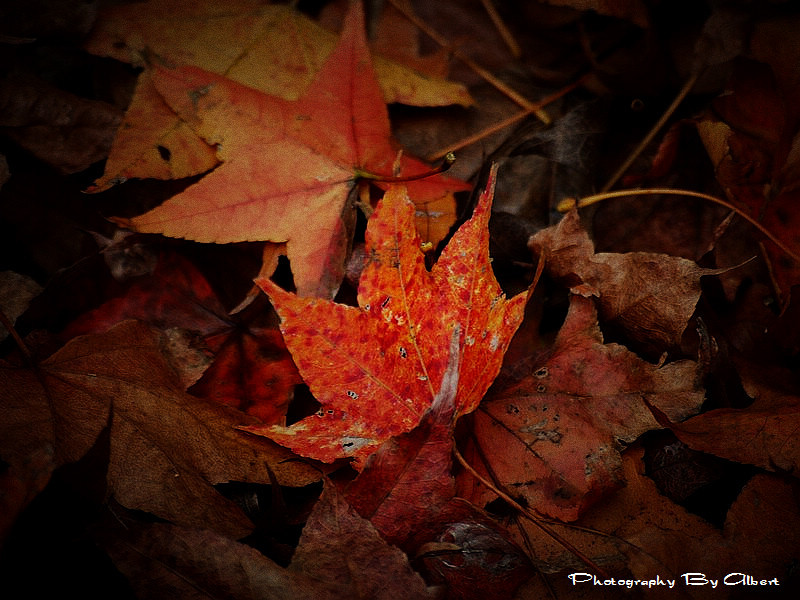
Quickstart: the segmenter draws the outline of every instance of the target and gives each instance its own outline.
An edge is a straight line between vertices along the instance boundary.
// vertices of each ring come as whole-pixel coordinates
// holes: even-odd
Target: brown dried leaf
[[[113,106],[104,102],[82,98],[57,88],[33,76],[14,76],[0,80],[0,125],[6,134],[27,150],[65,174],[80,172],[96,162],[106,158],[123,113]]]
[[[282,462],[293,455],[270,442],[239,433],[234,426],[253,420],[243,413],[184,394],[174,373],[168,368],[160,352],[158,334],[139,322],[126,321],[102,334],[77,337],[41,365],[38,373],[9,367],[2,370],[5,389],[12,391],[2,399],[3,414],[0,456],[12,465],[21,464],[41,447],[54,447],[56,465],[79,460],[94,443],[101,430],[110,423],[111,446],[108,473],[109,491],[124,505],[149,512],[182,525],[209,528],[237,537],[246,535],[253,527],[242,511],[215,490],[213,484],[230,481],[270,483],[269,467],[282,485],[301,486],[319,479],[319,472],[302,462]]]
[[[718,581],[715,598],[728,598],[727,592],[743,591],[740,586],[726,587],[720,580],[731,572],[747,573],[758,579],[777,579],[786,586],[800,542],[800,513],[796,500],[798,482],[762,475],[755,476],[744,488],[730,509],[722,532],[660,494],[652,480],[645,476],[641,449],[630,449],[623,457],[623,466],[628,484],[605,502],[587,512],[577,523],[581,528],[557,527],[558,533],[582,550],[597,563],[627,579],[651,580],[657,577],[676,580],[675,588],[655,587],[646,591],[646,598],[674,598],[679,590],[691,598],[709,598],[710,586],[686,586],[681,575],[685,573],[701,573]],[[530,542],[537,550],[537,565],[543,572],[584,572],[589,570],[566,550],[545,536],[535,527],[525,526]],[[580,586],[570,586],[572,593],[581,592]]]
[[[326,483],[323,493],[307,521],[289,570],[296,575],[306,574],[334,598],[392,599],[399,598],[434,598],[421,577],[412,570],[404,553],[397,548],[387,544],[368,520],[361,518],[332,484]]]
[[[327,483],[307,522],[291,564],[285,570],[253,548],[208,531],[192,530],[161,524],[130,526],[128,531],[104,536],[106,546],[119,569],[127,575],[140,598],[178,597],[183,598],[232,597],[238,600],[306,600],[336,600],[342,598],[373,600],[404,598],[423,600],[435,598],[419,575],[412,570],[405,554],[385,542],[370,523],[357,515],[342,498],[331,483]]]
[[[727,408],[712,410],[680,423],[671,424],[671,429],[680,440],[694,449],[735,461],[755,465],[768,470],[787,473],[796,476],[800,473],[800,397],[773,392],[765,395],[746,409]]]
[[[700,276],[718,272],[698,267],[694,262],[678,257],[644,252],[618,253],[595,253],[593,244],[587,233],[581,226],[577,210],[572,210],[557,225],[541,231],[531,238],[529,245],[534,252],[544,254],[547,260],[546,267],[552,276],[571,286],[573,292],[586,296],[597,295],[600,317],[607,323],[622,328],[631,338],[649,348],[660,350],[678,345],[688,321],[692,315],[700,295]]]

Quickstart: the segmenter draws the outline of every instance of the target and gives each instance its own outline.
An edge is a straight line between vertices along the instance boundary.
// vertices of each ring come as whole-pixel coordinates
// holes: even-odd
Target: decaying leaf
[[[139,231],[216,243],[262,240],[286,244],[299,295],[333,296],[344,274],[344,260],[352,234],[354,209],[348,197],[358,177],[418,175],[430,170],[423,162],[397,154],[390,140],[390,127],[387,110],[376,82],[364,36],[361,4],[354,3],[339,43],[303,97],[292,102],[251,89],[228,78],[193,67],[174,69],[157,68],[153,73],[154,84],[167,103],[209,143],[215,145],[222,164],[198,182],[150,212],[132,219],[116,219],[121,224]],[[468,187],[465,183],[440,175],[407,184],[416,201],[426,203]]]
[[[697,363],[683,360],[657,366],[644,361],[621,345],[604,344],[592,300],[573,295],[568,315],[551,349],[522,381],[506,389],[497,390],[475,413],[475,442],[480,449],[473,462],[478,467],[483,457],[494,475],[505,488],[523,497],[535,510],[562,520],[573,520],[592,503],[624,482],[620,456],[621,444],[631,442],[647,430],[660,427],[643,399],[679,420],[699,410],[704,397],[697,380]],[[478,499],[484,491],[481,486],[469,492],[472,477],[465,474],[466,483],[462,490],[468,498]]]
[[[323,494],[309,517],[289,569],[297,575],[306,574],[321,587],[330,591],[334,597],[379,598],[393,599],[399,596],[417,598],[435,597],[431,590],[427,589],[422,578],[411,569],[406,555],[398,549],[386,543],[368,520],[361,518],[332,484],[326,483]]]
[[[668,255],[638,252],[624,253],[595,253],[593,243],[581,225],[577,211],[573,209],[555,226],[541,231],[531,238],[529,245],[536,252],[546,256],[546,267],[552,276],[571,286],[573,292],[586,296],[597,296],[599,313],[604,322],[621,328],[634,340],[647,347],[661,350],[677,346],[700,297],[700,277],[718,271],[698,267],[693,261]]]
[[[764,395],[746,409],[723,408],[707,412],[680,423],[665,422],[679,439],[694,449],[738,462],[752,464],[768,470],[796,475],[800,472],[800,441],[797,434],[800,429],[800,397],[773,393]]]
[[[186,529],[166,524],[135,525],[113,539],[106,536],[105,544],[119,569],[126,574],[141,598],[230,596],[244,600],[303,600],[309,598],[335,600],[345,598],[387,600],[401,597],[416,600],[432,599],[436,597],[420,576],[411,569],[408,559],[400,550],[385,543],[368,521],[358,516],[331,484],[327,483],[307,522],[290,566],[284,569],[251,547],[206,530]]]
[[[302,382],[277,330],[248,325],[229,316],[203,274],[189,261],[179,255],[164,252],[159,256],[153,272],[147,276],[134,279],[123,294],[84,314],[70,324],[61,336],[67,339],[90,332],[99,333],[126,319],[137,319],[162,330],[179,352],[168,353],[186,387],[194,395],[237,408],[268,423],[283,423],[293,387]]]
[[[415,428],[441,387],[453,330],[459,327],[459,389],[455,399],[456,415],[473,412],[499,371],[505,349],[523,317],[526,294],[506,300],[492,273],[488,255],[488,221],[494,185],[494,173],[471,219],[458,230],[431,271],[427,272],[413,221],[413,205],[402,188],[390,188],[371,217],[366,234],[366,252],[369,261],[360,279],[357,308],[327,301],[303,298],[286,292],[268,280],[257,280],[278,310],[286,343],[303,377],[322,406],[319,412],[289,427],[247,428],[255,433],[265,435],[303,455],[327,461],[350,456],[363,460],[385,440]]]
[[[796,254],[800,254],[800,238],[798,234],[798,212],[795,208],[800,197],[798,182],[800,175],[800,137],[796,117],[790,109],[798,93],[796,67],[787,65],[770,51],[764,49],[764,35],[771,35],[769,45],[790,43],[794,36],[768,22],[755,39],[757,52],[776,64],[774,69],[763,63],[744,61],[738,64],[729,86],[730,91],[715,100],[713,112],[697,123],[697,129],[715,168],[716,177],[731,202],[755,219]],[[765,250],[781,305],[786,308],[790,299],[792,287],[800,283],[800,263],[772,244],[766,242]]]
[[[623,455],[623,467],[627,485],[609,497],[606,502],[591,509],[577,522],[578,528],[558,527],[559,533],[610,572],[627,579],[652,580],[657,573],[663,579],[676,580],[676,587],[657,586],[646,590],[646,597],[669,598],[682,591],[690,598],[707,598],[709,589],[683,585],[683,573],[701,573],[718,580],[719,597],[728,597],[724,593],[741,591],[741,586],[724,586],[720,580],[729,573],[746,573],[757,580],[778,578],[779,584],[786,585],[797,556],[799,514],[796,501],[797,483],[790,480],[784,481],[768,475],[756,475],[744,488],[729,510],[723,532],[664,497],[644,472],[641,448],[633,448]],[[537,548],[537,565],[541,571],[565,574],[576,571],[587,572],[586,566],[534,527],[526,526],[526,532],[533,547]],[[758,517],[753,514],[753,505],[760,507]]]
[[[15,75],[4,77],[0,82],[0,127],[4,133],[45,162],[66,174],[76,173],[107,157],[117,128],[122,117],[119,109],[105,102],[83,98],[62,90],[34,76]]]
[[[21,464],[41,448],[53,448],[55,465],[77,461],[88,451],[103,428],[110,427],[109,492],[125,506],[147,511],[180,525],[209,528],[236,537],[246,535],[253,526],[241,510],[215,490],[212,485],[230,480],[269,483],[269,468],[283,485],[304,485],[319,478],[319,472],[305,464],[282,462],[291,455],[282,448],[236,431],[234,426],[247,419],[245,414],[185,394],[161,355],[158,335],[146,325],[128,320],[102,334],[77,337],[40,365],[38,376],[31,371],[4,366],[2,374],[4,381],[3,414],[0,456],[12,465]]]
[[[440,511],[438,527],[433,533],[430,528],[419,530],[416,540],[425,539],[425,543],[415,550],[416,559],[424,565],[429,580],[438,584],[446,584],[449,598],[457,598],[465,600],[502,600],[513,597],[518,587],[533,575],[533,569],[528,557],[514,541],[509,533],[489,515],[461,498],[455,498]]]

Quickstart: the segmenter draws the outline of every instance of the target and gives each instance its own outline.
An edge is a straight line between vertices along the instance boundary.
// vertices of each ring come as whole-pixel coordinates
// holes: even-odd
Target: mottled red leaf
[[[697,363],[685,359],[659,366],[647,363],[619,344],[604,344],[592,300],[573,295],[567,317],[548,355],[532,367],[530,374],[518,383],[496,391],[475,414],[475,439],[480,449],[472,462],[480,468],[480,457],[485,457],[488,467],[504,487],[523,497],[535,510],[563,520],[573,520],[589,505],[606,493],[624,483],[620,457],[621,443],[630,443],[645,431],[659,427],[642,398],[679,420],[698,410],[704,398],[697,381]],[[470,491],[473,481],[466,475],[462,491],[477,500],[481,496],[482,486]]]
[[[459,384],[458,361],[459,330],[455,329],[450,346],[450,354],[442,385],[428,412],[424,416],[420,425],[411,431],[387,440],[367,459],[364,469],[347,488],[346,496],[351,505],[374,525],[386,540],[410,552],[417,550],[406,545],[412,536],[440,519],[442,509],[455,495],[455,481],[451,474],[455,407],[454,403]]]
[[[488,256],[488,222],[494,185],[493,174],[472,218],[457,231],[430,272],[426,270],[418,236],[413,224],[414,207],[402,188],[390,188],[369,221],[366,236],[367,265],[360,279],[357,308],[327,301],[303,298],[287,293],[268,280],[256,281],[268,293],[282,320],[281,330],[301,374],[322,407],[319,412],[287,428],[275,427],[248,429],[269,437],[304,455],[326,461],[350,456],[363,460],[388,438],[409,431],[418,424],[441,387],[453,330],[459,327],[459,388],[455,401],[456,415],[472,412],[499,371],[505,349],[523,317],[525,294],[506,300],[493,275]]]

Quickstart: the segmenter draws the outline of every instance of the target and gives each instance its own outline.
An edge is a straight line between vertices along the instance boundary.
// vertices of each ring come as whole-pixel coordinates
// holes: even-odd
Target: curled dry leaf
[[[621,328],[634,340],[648,348],[657,350],[656,355],[665,349],[677,346],[700,297],[700,277],[719,272],[699,267],[691,260],[660,254],[638,252],[624,253],[595,253],[593,244],[587,233],[581,226],[577,210],[572,210],[557,225],[541,231],[530,239],[529,245],[533,251],[546,256],[546,267],[552,276],[571,286],[573,292],[586,296],[597,296],[600,315],[604,322]]]
[[[322,407],[319,412],[289,427],[246,428],[255,433],[267,436],[301,454],[325,461],[352,456],[362,461],[384,441],[416,427],[442,385],[453,330],[459,328],[459,387],[455,400],[456,416],[473,411],[498,373],[508,344],[523,317],[526,294],[506,300],[492,273],[488,255],[488,222],[494,183],[493,173],[473,215],[455,234],[430,272],[426,269],[414,223],[414,207],[401,187],[389,190],[370,219],[366,234],[366,253],[369,261],[361,276],[357,308],[322,300],[303,298],[286,292],[267,279],[256,280],[269,296],[282,320],[281,329],[299,371]]]
[[[697,381],[697,363],[683,360],[660,366],[647,363],[621,345],[604,344],[592,300],[573,295],[568,315],[548,355],[533,367],[531,374],[515,385],[495,391],[475,414],[475,441],[479,449],[471,463],[480,468],[480,457],[484,457],[489,469],[504,488],[524,498],[535,510],[562,520],[574,520],[591,504],[624,482],[620,455],[621,443],[630,443],[647,430],[660,428],[643,399],[679,420],[698,411],[705,397]],[[483,488],[465,474],[461,489],[469,499],[489,498]]]

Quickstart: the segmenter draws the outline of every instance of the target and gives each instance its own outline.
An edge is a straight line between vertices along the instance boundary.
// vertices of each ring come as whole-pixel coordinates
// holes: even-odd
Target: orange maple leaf
[[[251,426],[244,429],[270,438],[300,454],[328,462],[344,457],[354,457],[358,464],[386,440],[417,426],[440,388],[450,352],[450,342],[454,329],[459,327],[459,386],[454,400],[456,416],[474,411],[499,371],[506,348],[523,317],[526,293],[507,301],[492,272],[488,254],[488,223],[495,178],[494,170],[471,219],[457,231],[430,272],[426,270],[414,221],[414,207],[403,188],[391,187],[369,221],[366,236],[368,262],[359,282],[358,307],[337,304],[326,300],[305,298],[286,292],[266,278],[255,281],[269,296],[282,320],[281,327],[287,345],[304,380],[323,407],[318,412],[290,426]]]
[[[351,7],[340,42],[303,98],[289,101],[254,90],[222,76],[194,67],[153,70],[153,82],[165,101],[209,143],[215,145],[222,164],[199,181],[152,211],[132,219],[114,219],[120,224],[139,231],[208,242],[270,241],[285,242],[299,294],[333,296],[342,277],[344,257],[349,241],[353,209],[347,195],[361,177],[414,177],[431,169],[419,160],[400,155],[391,141],[388,114],[372,66],[363,31],[363,10],[357,1]],[[419,202],[432,201],[469,185],[461,181],[439,175],[407,184]]]

